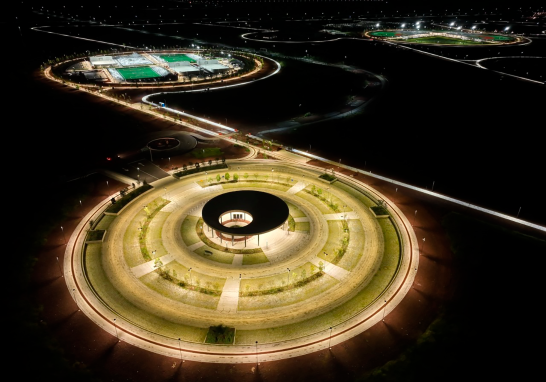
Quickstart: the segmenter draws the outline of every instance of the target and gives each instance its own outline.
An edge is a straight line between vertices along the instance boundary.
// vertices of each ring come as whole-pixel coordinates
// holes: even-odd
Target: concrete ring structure
[[[312,167],[281,162],[265,165],[258,160],[237,161],[238,171],[254,178],[240,177],[238,182],[207,183],[206,177],[224,170],[160,180],[117,213],[107,212],[111,205],[109,196],[82,220],[68,242],[64,268],[67,283],[80,309],[102,328],[124,341],[156,353],[195,361],[225,363],[252,363],[258,355],[263,362],[311,353],[342,342],[363,332],[382,319],[400,303],[410,288],[418,268],[419,251],[415,234],[407,218],[383,195],[361,182],[349,178],[329,184],[318,178],[323,173]],[[282,199],[288,207],[297,229],[279,228],[265,234],[258,245],[251,239],[248,248],[237,242],[230,243],[209,237],[202,224],[203,206],[227,190],[256,191],[257,186],[262,191]],[[233,344],[207,343],[209,328],[221,324],[235,329]],[[371,208],[383,200],[389,211],[389,217],[376,216]],[[89,241],[88,236],[89,227],[105,231],[102,240]],[[271,166],[275,166],[275,178],[271,177]]]
[[[215,197],[206,203],[203,207],[202,214],[204,222],[213,229],[222,233],[235,236],[250,236],[264,234],[278,228],[286,222],[289,216],[289,209],[285,202],[280,198],[269,193],[251,190],[244,190],[225,193]],[[253,221],[242,227],[231,227],[223,225],[221,221],[221,216],[232,211],[240,211],[251,216]]]

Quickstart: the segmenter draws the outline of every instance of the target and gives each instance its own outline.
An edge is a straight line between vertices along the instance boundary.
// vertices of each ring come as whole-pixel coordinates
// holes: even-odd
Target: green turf
[[[457,38],[452,38],[440,36],[429,36],[431,37],[410,38],[401,41],[412,43],[432,44],[467,45],[479,45],[486,44],[486,42],[481,42],[470,40],[464,40]]]
[[[377,31],[375,32],[371,32],[370,34],[371,36],[384,37],[393,37],[399,32],[387,31]]]
[[[176,62],[185,61],[193,63],[197,62],[193,59],[184,54],[168,54],[166,55],[157,55],[161,58],[167,62]]]
[[[243,260],[242,265],[249,265],[265,263],[269,262],[268,258],[266,256],[263,252],[259,252],[261,253],[247,254],[243,255]]]
[[[155,78],[161,76],[149,67],[145,66],[145,67],[121,68],[115,69],[127,80],[139,79],[150,78]]]
[[[181,232],[182,238],[184,242],[188,247],[199,242],[200,240],[196,232],[196,225],[199,219],[199,217],[188,215],[182,224],[181,228]]]
[[[203,342],[206,335],[207,329],[199,328],[169,321],[152,313],[147,312],[128,301],[109,280],[102,267],[102,243],[86,245],[85,252],[85,261],[86,273],[94,290],[111,309],[118,312],[122,312],[126,317],[130,317],[133,324],[139,326],[143,326],[152,325],[157,332],[164,336],[175,338],[180,338],[186,341],[197,342]],[[191,292],[196,295],[201,295],[201,293]],[[191,295],[189,299],[193,300]]]

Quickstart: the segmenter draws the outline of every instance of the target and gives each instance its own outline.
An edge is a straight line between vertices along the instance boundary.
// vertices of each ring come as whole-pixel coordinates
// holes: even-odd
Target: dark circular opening
[[[147,145],[149,149],[157,151],[168,150],[174,149],[181,145],[179,140],[177,140],[179,139],[166,137],[167,138],[161,138],[155,139],[151,141]]]
[[[228,192],[213,198],[204,205],[202,212],[203,219],[206,224],[217,232],[229,235],[240,236],[249,236],[263,234],[271,231],[279,227],[285,223],[289,215],[289,210],[287,205],[281,198],[265,192],[244,190],[238,191]],[[234,228],[232,225],[238,225]]]

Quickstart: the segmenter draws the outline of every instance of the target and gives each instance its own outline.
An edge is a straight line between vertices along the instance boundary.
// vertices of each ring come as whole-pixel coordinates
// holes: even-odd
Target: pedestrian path
[[[353,211],[349,212],[341,212],[333,214],[325,214],[323,215],[326,220],[340,220],[357,219],[359,218],[357,213]]]
[[[323,261],[324,267],[324,272],[328,275],[334,278],[339,281],[340,281],[347,278],[350,274],[350,272],[344,269],[326,261]],[[317,257],[315,257],[309,261],[318,267],[319,266],[319,262],[322,261],[322,260]]]
[[[188,246],[188,250],[192,252],[204,245],[205,245],[205,243],[201,241],[198,242],[192,245]]]
[[[234,257],[232,264],[234,266],[242,266],[243,260],[244,255],[242,254],[235,254]]]
[[[307,217],[298,217],[293,219],[295,220],[293,221],[298,222],[309,222],[309,218]],[[327,220],[329,220],[328,218]]]
[[[217,310],[227,312],[231,312],[235,313],[237,310],[239,296],[240,282],[240,278],[231,278],[226,280],[220,299],[217,306]]]
[[[139,278],[157,269],[155,262],[156,258],[143,264],[141,264],[130,269],[135,277]],[[171,254],[167,254],[159,258],[163,265],[166,265],[174,260],[175,256]]]
[[[293,185],[290,189],[286,191],[289,194],[295,194],[300,191],[306,187],[306,185],[304,182],[300,181],[297,182],[297,183]]]

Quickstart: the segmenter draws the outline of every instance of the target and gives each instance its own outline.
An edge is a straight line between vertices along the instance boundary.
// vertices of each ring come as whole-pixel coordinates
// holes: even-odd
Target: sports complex
[[[64,263],[65,279],[82,311],[101,327],[126,342],[153,352],[183,359],[225,363],[256,362],[258,352],[261,361],[277,360],[318,351],[352,338],[383,319],[403,298],[411,286],[418,267],[419,251],[412,225],[396,206],[374,189],[350,178],[342,179],[309,166],[278,162],[273,164],[248,159],[227,163],[227,168],[187,175],[180,172],[151,184],[142,184],[116,202],[106,199],[82,220],[68,242]]]
[[[156,52],[145,51],[111,55],[95,55],[64,62],[53,68],[59,77],[74,82],[74,75],[79,83],[104,86],[127,85],[137,85],[141,83],[157,83],[166,82],[173,84],[217,78],[227,78],[235,76],[245,69],[244,59],[231,56],[231,53],[217,52],[209,52],[206,56],[193,51],[181,52],[160,51]]]
[[[434,30],[426,31],[417,29],[411,30],[399,29],[401,30],[379,30],[366,32],[365,36],[372,38],[377,39],[400,43],[421,44],[448,45],[463,45],[467,46],[478,45],[491,45],[514,44],[526,41],[523,37],[498,34],[477,32],[466,32],[450,30]]]

